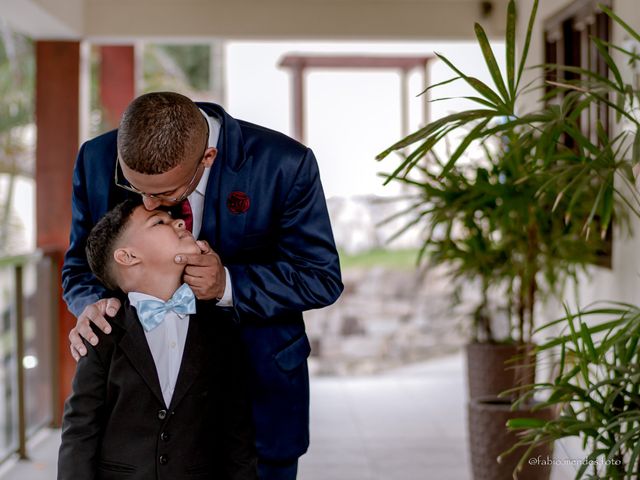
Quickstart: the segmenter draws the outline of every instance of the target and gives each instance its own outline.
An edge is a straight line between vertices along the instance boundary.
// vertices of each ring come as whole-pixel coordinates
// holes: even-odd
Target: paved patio
[[[315,378],[312,388],[312,438],[310,452],[301,460],[300,479],[305,480],[422,480],[426,479],[451,480],[470,480],[466,447],[466,433],[462,357],[455,356],[444,359],[420,364],[371,377]]]
[[[311,386],[312,408],[312,438],[310,452],[301,459],[299,480],[470,480],[466,435],[465,391],[462,356],[456,355],[415,365],[372,377],[314,378]],[[59,434],[59,430],[49,430],[38,435],[29,447],[33,460],[26,462],[11,462],[0,469],[0,480],[54,480]],[[568,473],[555,472],[552,479],[561,480],[572,478]]]

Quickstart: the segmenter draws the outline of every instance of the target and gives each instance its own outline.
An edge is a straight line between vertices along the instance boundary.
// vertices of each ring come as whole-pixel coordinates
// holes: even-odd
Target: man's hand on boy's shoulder
[[[226,274],[220,258],[211,248],[206,241],[200,240],[197,243],[201,250],[201,254],[180,254],[176,256],[175,263],[186,265],[183,277],[184,282],[190,286],[196,296],[200,300],[206,300],[219,299],[223,297],[226,285]]]
[[[98,338],[91,327],[91,323],[95,324],[102,331],[108,335],[111,331],[111,326],[104,316],[114,317],[121,307],[121,302],[116,298],[105,298],[87,306],[78,318],[75,326],[69,333],[70,348],[73,358],[77,361],[83,356],[87,354],[87,349],[83,343],[82,338],[86,339],[90,344],[95,346],[98,342]]]

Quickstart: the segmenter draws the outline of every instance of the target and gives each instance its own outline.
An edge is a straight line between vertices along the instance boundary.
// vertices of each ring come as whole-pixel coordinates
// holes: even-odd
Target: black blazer
[[[244,385],[246,375],[242,359],[241,344],[232,326],[210,312],[201,312],[206,306],[198,302],[198,314],[191,316],[183,357],[171,405],[165,405],[152,356],[134,308],[127,301],[112,321],[112,334],[106,335],[96,330],[100,342],[94,347],[87,343],[88,354],[79,361],[73,381],[72,392],[65,405],[58,465],[58,480],[86,480],[215,479],[254,480],[258,478],[251,415]]]

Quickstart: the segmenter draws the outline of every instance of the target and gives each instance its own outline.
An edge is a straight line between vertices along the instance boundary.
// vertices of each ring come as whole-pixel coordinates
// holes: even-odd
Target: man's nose
[[[142,197],[144,206],[148,211],[154,210],[161,205],[161,200],[143,195]]]

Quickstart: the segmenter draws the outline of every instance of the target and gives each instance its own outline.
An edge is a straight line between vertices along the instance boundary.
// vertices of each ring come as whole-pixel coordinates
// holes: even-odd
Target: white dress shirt
[[[170,311],[166,313],[164,321],[150,332],[144,331],[156,368],[162,393],[166,406],[170,406],[180,368],[186,340],[189,324],[189,315],[181,315]],[[137,308],[138,301],[145,300],[161,300],[153,296],[138,292],[129,292],[128,297],[132,307]]]
[[[193,222],[192,231],[194,238],[198,239],[201,229],[203,216],[205,195],[211,168],[209,166],[205,170],[196,188],[188,197],[192,212]],[[221,127],[221,123],[217,118],[208,116],[201,110],[202,114],[209,124],[209,138],[208,147],[216,147],[219,139]],[[228,269],[224,267],[226,279],[225,290],[222,298],[218,301],[217,305],[224,307],[229,307],[233,306],[233,299],[230,275]]]

